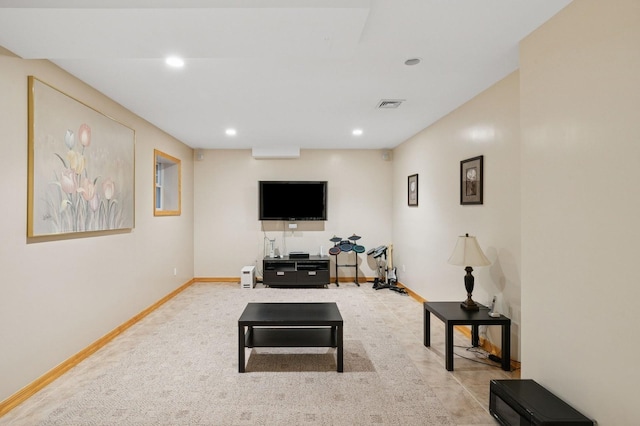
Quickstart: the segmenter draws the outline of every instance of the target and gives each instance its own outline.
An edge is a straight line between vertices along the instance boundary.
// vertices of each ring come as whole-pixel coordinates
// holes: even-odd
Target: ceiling
[[[568,4],[570,0],[99,0],[0,0],[0,45],[25,59],[48,59],[133,112],[193,148],[212,149],[233,149],[293,147],[303,149],[392,149],[518,68],[518,42]],[[165,57],[175,54],[185,59],[183,68],[167,67]],[[377,108],[381,100],[404,100],[398,108]],[[412,66],[404,65],[409,58],[419,58],[422,62]],[[235,137],[224,134],[227,128],[237,129]],[[363,130],[360,136],[351,134],[355,128]]]

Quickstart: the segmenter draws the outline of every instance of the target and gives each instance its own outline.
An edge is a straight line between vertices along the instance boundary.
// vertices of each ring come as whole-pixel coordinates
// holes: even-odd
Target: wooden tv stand
[[[308,258],[296,258],[292,259],[287,256],[276,258],[267,257],[263,259],[263,284],[266,286],[327,286],[330,282],[329,257],[313,255]]]

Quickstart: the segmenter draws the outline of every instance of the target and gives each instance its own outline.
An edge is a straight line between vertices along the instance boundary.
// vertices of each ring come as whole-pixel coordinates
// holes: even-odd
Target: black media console
[[[327,286],[330,282],[329,257],[325,256],[310,256],[304,259],[300,258],[291,258],[287,256],[279,258],[272,258],[268,257],[263,259],[263,284],[266,286]]]
[[[541,426],[545,425],[562,426],[593,426],[595,423],[533,380],[529,379],[513,379],[509,380],[490,380],[490,412],[502,426]]]

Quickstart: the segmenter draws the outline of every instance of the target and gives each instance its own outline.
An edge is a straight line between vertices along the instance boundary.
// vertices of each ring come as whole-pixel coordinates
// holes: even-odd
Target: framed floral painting
[[[34,237],[130,229],[134,228],[134,165],[135,131],[32,76],[28,76],[28,87],[29,122],[28,131],[28,206],[27,237]]]

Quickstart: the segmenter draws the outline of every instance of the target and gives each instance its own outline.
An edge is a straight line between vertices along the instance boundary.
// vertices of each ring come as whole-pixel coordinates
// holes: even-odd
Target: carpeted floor
[[[422,305],[409,297],[385,290],[378,292],[365,283],[361,288],[351,284],[314,289],[241,288],[236,283],[201,283],[193,285],[27,401],[0,419],[0,425],[391,425],[431,425],[496,424],[488,413],[488,379],[510,377],[497,368],[457,358],[454,373],[444,370],[443,328],[432,322],[432,349],[422,346]],[[238,373],[237,346],[237,321],[247,302],[294,302],[299,301],[336,302],[344,319],[344,373],[336,373],[335,348],[264,348],[247,350],[248,359],[245,374]]]

